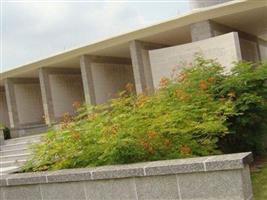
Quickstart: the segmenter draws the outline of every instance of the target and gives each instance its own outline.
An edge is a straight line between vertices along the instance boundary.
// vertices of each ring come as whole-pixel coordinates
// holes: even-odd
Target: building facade
[[[116,96],[118,92],[124,89],[126,84],[132,83],[137,94],[143,93],[150,94],[158,87],[159,81],[162,77],[169,77],[174,69],[179,71],[181,63],[192,62],[196,53],[201,53],[206,58],[216,59],[229,70],[233,61],[247,60],[258,62],[267,60],[267,2],[250,0],[236,1],[219,0],[209,3],[201,4],[197,1],[191,1],[193,10],[186,14],[170,20],[145,28],[65,52],[31,63],[0,74],[0,122],[11,129],[11,138],[40,133],[59,121],[61,116],[65,113],[74,114],[73,102],[85,102],[89,104],[98,104],[103,103]]]

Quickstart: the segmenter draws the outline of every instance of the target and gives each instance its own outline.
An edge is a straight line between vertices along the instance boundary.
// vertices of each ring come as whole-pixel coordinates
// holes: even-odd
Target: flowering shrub
[[[82,106],[75,103],[77,109],[77,115],[73,117],[65,116],[58,130],[51,130],[46,134],[43,143],[37,145],[33,148],[34,152],[32,159],[28,161],[24,167],[24,171],[34,171],[105,165],[180,158],[217,154],[230,149],[232,138],[242,134],[242,129],[253,124],[249,119],[253,116],[260,116],[259,111],[266,109],[266,66],[253,69],[251,64],[238,64],[230,75],[224,74],[222,66],[214,61],[197,58],[190,68],[183,69],[179,74],[175,74],[172,79],[162,78],[159,89],[152,96],[135,95],[131,85],[126,85],[126,90],[120,93],[119,98],[113,99],[106,104],[95,106]],[[248,72],[241,67],[244,66],[250,73],[250,79],[257,79],[265,89],[258,88],[258,82],[252,81],[246,81]],[[262,125],[264,119],[261,118],[258,123]],[[247,112],[252,115],[246,116]],[[243,92],[248,90],[252,92]]]

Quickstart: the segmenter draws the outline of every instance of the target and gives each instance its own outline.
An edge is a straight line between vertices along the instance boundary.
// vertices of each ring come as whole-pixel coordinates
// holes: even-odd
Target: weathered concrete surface
[[[0,187],[3,200],[26,199],[43,199],[53,200],[56,199],[78,199],[82,200],[115,199],[174,199],[181,200],[190,199],[239,200],[244,200],[253,199],[249,168],[248,164],[252,162],[253,158],[251,153],[241,153],[237,154],[233,154],[173,160],[161,161],[124,165],[106,166],[94,168],[74,169],[51,172],[16,174],[4,176],[0,178]]]
[[[178,73],[181,69],[189,64],[194,60],[196,53],[198,53],[204,56],[204,58],[211,59],[215,59],[229,70],[231,67],[233,62],[241,60],[241,55],[239,43],[238,34],[234,32],[215,37],[187,44],[181,45],[149,51],[153,81],[155,88],[158,88],[161,78],[170,78],[174,73]]]
[[[42,68],[39,72],[40,81],[42,94],[43,106],[45,115],[46,123],[50,125],[57,122],[63,115],[64,113],[73,114],[75,109],[74,110],[73,103],[76,102],[83,103],[84,101],[83,89],[82,82],[81,73],[79,69],[61,68]]]
[[[131,60],[127,58],[110,57],[90,56],[83,56],[80,61],[82,76],[83,80],[84,92],[87,103],[92,104],[97,104],[104,103],[111,99],[116,97],[116,96],[120,91],[125,90],[125,86],[129,83],[134,85],[134,79],[133,72],[131,64]]]

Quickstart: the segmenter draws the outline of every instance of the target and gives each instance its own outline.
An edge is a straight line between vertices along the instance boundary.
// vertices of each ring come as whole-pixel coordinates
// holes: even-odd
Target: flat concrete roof
[[[79,67],[79,57],[86,54],[91,55],[125,57],[130,57],[130,54],[128,45],[130,41],[135,40],[158,43],[169,45],[176,45],[191,42],[190,31],[190,24],[209,19],[224,25],[255,35],[262,39],[267,41],[267,0],[241,0],[239,1],[231,1],[226,3],[204,8],[193,10],[185,14],[163,22],[116,36],[100,41],[59,53],[40,60],[34,61],[24,65],[18,66],[14,69],[0,73],[0,85],[3,85],[3,80],[7,78],[20,77],[38,77],[38,69],[42,67]]]

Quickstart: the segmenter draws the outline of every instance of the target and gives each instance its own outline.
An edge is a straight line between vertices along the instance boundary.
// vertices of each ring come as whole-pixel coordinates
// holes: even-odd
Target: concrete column
[[[14,83],[11,79],[7,79],[5,82],[5,86],[6,96],[8,111],[9,116],[10,128],[20,127],[19,126],[19,121],[17,105],[15,95],[14,87]]]
[[[149,43],[138,41],[131,41],[129,45],[132,63],[135,82],[135,85],[137,94],[141,94],[142,93],[146,94],[150,94],[154,91],[152,74],[151,71],[151,67],[149,57],[149,50],[161,48],[167,47],[165,46],[167,45]]]
[[[107,102],[110,98],[114,98],[119,91],[125,90],[125,86],[129,83],[134,83],[133,73],[132,71],[131,60],[128,58],[101,56],[83,55],[80,60],[80,65],[82,74],[84,90],[85,97],[86,103],[91,104],[97,104]]]
[[[87,104],[95,105],[96,103],[95,87],[94,86],[92,74],[92,62],[90,58],[90,56],[82,56],[80,60],[80,65],[82,77],[84,92],[85,100]]]
[[[6,127],[10,127],[9,118],[7,105],[6,96],[5,89],[4,87],[0,87],[0,124],[6,126]]]
[[[74,102],[78,101],[82,104],[84,100],[82,82],[81,74],[80,69],[68,68],[41,68],[39,71],[39,77],[41,88],[42,98],[43,102],[43,106],[47,125],[51,125],[58,122],[64,113],[74,114],[75,110],[73,106]]]
[[[4,143],[4,139],[5,141],[4,136],[4,132],[2,127],[0,127],[0,145],[3,145]]]
[[[261,61],[267,61],[267,41],[260,39],[258,39],[259,50],[260,56]]]
[[[39,78],[41,89],[42,99],[44,112],[45,116],[45,120],[47,125],[51,125],[55,120],[55,116],[54,111],[52,100],[51,86],[48,75],[48,70],[47,70],[44,68],[40,68],[39,71]]]

